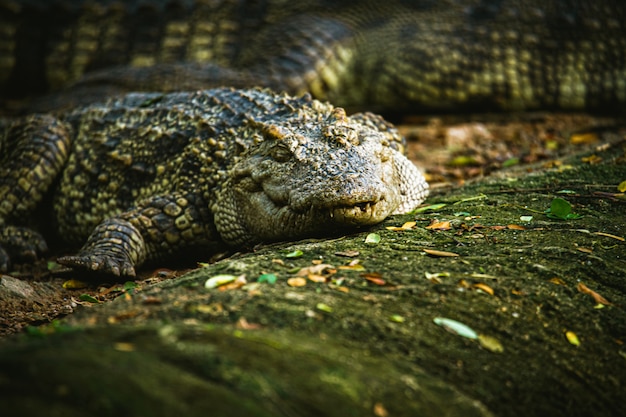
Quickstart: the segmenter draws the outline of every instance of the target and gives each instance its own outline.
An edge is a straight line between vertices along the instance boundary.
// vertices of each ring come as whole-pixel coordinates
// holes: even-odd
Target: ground
[[[208,411],[220,415],[488,415],[619,416],[626,411],[622,398],[626,388],[626,198],[620,184],[626,180],[626,145],[623,128],[612,119],[585,115],[528,114],[500,116],[446,116],[405,119],[400,127],[409,139],[409,156],[425,170],[433,190],[422,211],[389,219],[380,226],[348,236],[263,246],[251,253],[234,254],[196,270],[146,269],[135,282],[97,283],[82,276],[56,270],[51,258],[32,266],[25,266],[3,278],[0,293],[2,333],[6,336],[0,343],[0,399],[19,415],[41,414],[44,407],[50,415],[171,414],[199,415]],[[230,281],[210,289],[216,280]]]

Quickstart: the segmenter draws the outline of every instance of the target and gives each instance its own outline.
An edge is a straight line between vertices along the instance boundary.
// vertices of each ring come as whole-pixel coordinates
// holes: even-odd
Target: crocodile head
[[[235,245],[280,240],[331,233],[335,231],[372,225],[383,221],[388,215],[410,211],[424,199],[427,193],[427,185],[422,175],[408,159],[392,146],[388,132],[376,129],[373,123],[365,123],[360,119],[347,117],[343,109],[336,108],[323,113],[315,120],[288,121],[279,123],[250,122],[255,131],[254,145],[240,154],[218,196],[217,202],[213,207],[217,229],[227,243]]]

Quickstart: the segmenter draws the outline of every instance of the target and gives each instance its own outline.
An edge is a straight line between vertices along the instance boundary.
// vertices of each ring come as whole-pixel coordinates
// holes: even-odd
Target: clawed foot
[[[10,226],[5,226],[0,229],[0,271],[5,272],[9,270],[12,260],[36,261],[43,253],[47,252],[48,248],[44,238],[38,233],[30,229],[24,227]]]
[[[110,253],[102,254],[82,252],[73,256],[64,256],[57,259],[58,263],[69,267],[76,268],[118,276],[126,276],[135,277],[135,270],[133,264],[127,258],[120,254],[112,254]]]

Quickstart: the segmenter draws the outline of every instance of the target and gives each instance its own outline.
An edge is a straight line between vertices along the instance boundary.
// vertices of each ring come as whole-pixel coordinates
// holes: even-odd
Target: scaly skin
[[[416,207],[427,195],[427,184],[415,166],[402,155],[402,139],[394,128],[377,115],[363,113],[348,117],[343,109],[305,97],[296,98],[263,90],[218,89],[191,93],[135,94],[58,116],[38,115],[19,120],[7,127],[0,141],[0,249],[0,266],[6,269],[11,257],[34,257],[46,248],[42,237],[21,225],[49,192],[53,197],[53,220],[59,236],[71,243],[86,242],[77,255],[59,258],[60,264],[116,275],[134,275],[136,266],[181,252],[184,248],[223,245],[246,248],[257,243],[326,234],[376,224],[391,214],[406,212]]]
[[[262,86],[299,94],[306,91],[337,105],[374,109],[402,109],[414,112],[423,109],[542,109],[623,108],[626,101],[626,3],[620,0],[387,0],[363,0],[263,1],[137,0],[126,2],[63,0],[0,0],[0,94],[6,97],[21,97],[59,89],[74,82],[70,89],[35,103],[34,108],[54,109],[97,100],[127,91],[179,91],[227,85],[237,87]]]

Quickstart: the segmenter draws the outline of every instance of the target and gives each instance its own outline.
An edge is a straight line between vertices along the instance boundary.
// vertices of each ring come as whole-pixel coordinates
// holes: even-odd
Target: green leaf
[[[571,212],[572,208],[570,203],[564,199],[560,198],[554,198],[551,203],[550,208],[545,211],[546,215],[550,218],[554,219],[567,220],[577,219],[581,217],[580,215]]]
[[[502,167],[508,167],[516,165],[518,165],[520,161],[519,162],[519,158],[516,157],[512,157],[503,162]]]
[[[220,286],[234,281],[237,277],[233,275],[225,274],[222,274],[214,276],[206,280],[205,284],[205,288],[210,289],[216,288]]]
[[[93,303],[99,303],[99,301],[95,298],[92,296],[88,294],[83,294],[79,296],[79,300],[88,302]]]
[[[430,211],[437,211],[446,206],[448,205],[445,203],[439,203],[437,204],[433,204],[419,208],[415,209],[410,213],[415,214],[424,213]]]
[[[379,235],[375,233],[371,233],[367,235],[365,241],[366,244],[378,244],[380,241],[381,240],[380,235]]]
[[[275,284],[277,280],[277,276],[276,275],[271,273],[266,273],[268,274],[263,274],[258,277],[257,282],[262,283]]]
[[[316,309],[323,311],[327,313],[332,313],[333,309],[329,306],[323,303],[319,303],[316,305]]]
[[[389,318],[392,322],[401,323],[405,322],[405,318],[403,316],[396,314],[392,315]]]
[[[303,254],[304,253],[300,250],[295,250],[291,252],[286,254],[285,257],[290,258],[294,258],[301,257]]]

